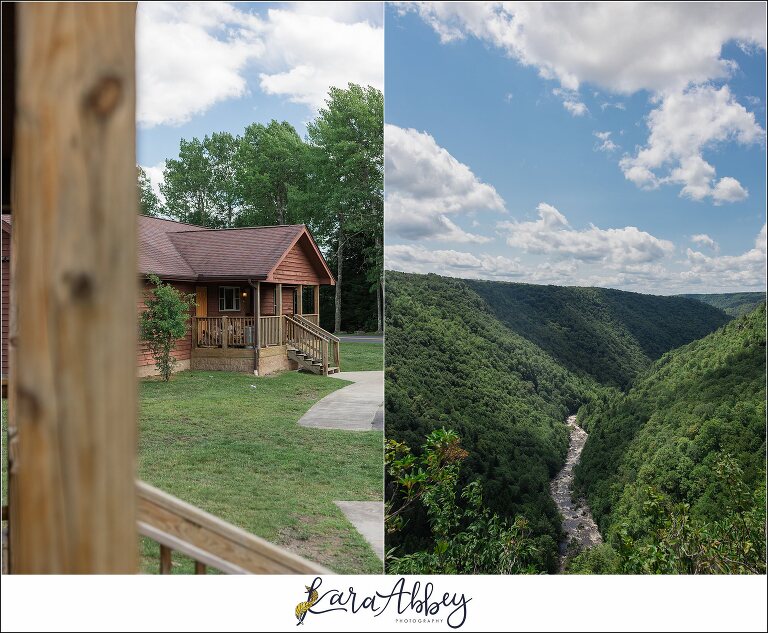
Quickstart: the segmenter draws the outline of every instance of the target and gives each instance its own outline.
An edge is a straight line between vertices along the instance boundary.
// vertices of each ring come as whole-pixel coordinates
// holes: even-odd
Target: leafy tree
[[[174,367],[177,361],[172,352],[177,340],[187,336],[190,310],[194,302],[194,295],[184,295],[170,284],[165,284],[155,275],[150,275],[149,280],[155,287],[151,295],[145,300],[146,310],[140,315],[140,330],[142,340],[146,342],[148,348],[155,359],[157,368],[164,381],[169,381]]]
[[[256,122],[248,126],[238,144],[235,169],[239,194],[245,206],[237,224],[242,226],[273,225],[289,224],[301,218],[291,206],[298,189],[304,187],[306,164],[306,146],[290,123],[272,120],[268,126]]]
[[[307,187],[303,203],[313,209],[314,220],[313,224],[320,239],[326,246],[334,244],[336,257],[336,283],[334,329],[340,332],[342,319],[343,264],[347,247],[352,236],[363,233],[373,236],[376,244],[382,245],[383,223],[381,219],[383,214],[383,94],[374,88],[349,84],[347,89],[331,88],[325,108],[321,109],[316,119],[308,125],[308,137],[311,147],[307,157],[309,169]],[[373,258],[367,266],[375,270],[373,276],[381,280],[382,274],[380,260]]]
[[[458,492],[460,464],[469,454],[460,447],[460,439],[456,432],[440,429],[429,434],[420,456],[415,456],[405,443],[388,440],[385,455],[386,467],[397,492],[387,505],[386,528],[389,533],[402,530],[406,523],[409,510],[416,504],[422,505],[427,514],[433,544],[430,549],[397,556],[396,549],[390,552],[387,562],[387,572],[394,574],[478,574],[485,573],[506,574],[535,572],[538,553],[535,543],[531,539],[527,521],[519,516],[511,525],[491,512],[483,505],[481,484],[475,480]]]
[[[213,133],[210,137],[206,136],[203,141],[204,154],[207,161],[207,170],[210,176],[209,187],[209,195],[214,214],[218,224],[224,227],[233,227],[242,216],[241,205],[237,177],[238,159],[237,154],[241,140],[229,133],[223,133]]]
[[[137,164],[137,173],[139,197],[140,214],[148,216],[155,216],[159,215],[161,208],[160,200],[153,190],[151,182],[148,176],[142,167]]]

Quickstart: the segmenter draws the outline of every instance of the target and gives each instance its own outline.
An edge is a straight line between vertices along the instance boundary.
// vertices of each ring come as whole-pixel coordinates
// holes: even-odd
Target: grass
[[[325,565],[340,573],[382,573],[382,564],[364,540],[334,504],[334,500],[382,501],[383,475],[382,432],[352,432],[301,428],[296,422],[315,401],[346,384],[337,379],[294,372],[259,378],[242,373],[187,371],[174,375],[169,384],[151,378],[139,381],[140,409],[139,474],[145,481],[253,533]],[[382,362],[383,345],[367,343],[341,343],[342,362],[344,371],[379,370]],[[159,547],[154,541],[141,539],[141,571],[156,574],[159,567]],[[2,487],[3,504],[7,500],[6,456],[7,402],[3,400]],[[174,552],[173,573],[194,573],[192,561]]]
[[[341,371],[383,371],[383,345],[379,343],[347,342],[343,341],[340,345]]]

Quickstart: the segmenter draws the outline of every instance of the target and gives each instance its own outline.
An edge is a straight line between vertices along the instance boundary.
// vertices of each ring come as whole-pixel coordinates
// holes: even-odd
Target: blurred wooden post
[[[17,104],[14,135],[14,265],[12,282],[16,302],[10,396],[18,440],[11,522],[11,552],[13,573],[136,573],[138,566],[135,479],[136,432],[136,232],[137,196],[135,150],[135,3],[21,3],[17,5]]]
[[[222,336],[221,341],[221,345],[222,349],[227,349],[229,342],[229,320],[227,316],[222,316],[221,321]]]
[[[171,574],[172,560],[171,555],[172,553],[170,548],[166,546],[161,544],[160,547],[160,556],[159,573],[162,575]]]
[[[276,306],[275,313],[279,316],[278,323],[278,345],[285,344],[284,333],[283,301],[282,284],[278,283],[276,286]]]

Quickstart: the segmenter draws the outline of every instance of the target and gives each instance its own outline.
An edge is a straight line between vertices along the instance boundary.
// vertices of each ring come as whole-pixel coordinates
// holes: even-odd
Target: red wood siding
[[[251,300],[250,294],[245,298],[242,297],[242,291],[248,292],[249,288],[247,281],[244,285],[236,281],[231,283],[213,284],[207,284],[208,290],[208,317],[230,316],[235,317],[246,315],[246,306]],[[240,311],[219,311],[219,286],[230,286],[239,287],[240,297]],[[248,310],[249,315],[252,310]]]
[[[283,287],[282,313],[285,315],[293,315],[294,313],[293,307],[294,295],[294,287]]]
[[[191,356],[192,339],[191,326],[190,331],[186,337],[178,340],[172,354],[178,360],[189,360]],[[154,365],[155,361],[147,348],[145,343],[139,341],[137,353],[137,363],[138,367]],[[145,281],[143,288],[143,296],[139,298],[137,309],[137,314],[141,314],[146,309],[145,298],[151,292],[153,285]],[[195,285],[191,283],[174,282],[170,282],[176,289],[185,294],[192,294],[195,290]],[[194,305],[190,312],[190,316],[194,315]]]
[[[262,316],[274,316],[275,312],[275,293],[273,285],[261,283],[260,302],[260,311]]]
[[[0,274],[2,275],[2,292],[0,306],[2,313],[2,320],[0,324],[1,331],[2,359],[0,372],[3,376],[7,376],[8,370],[8,359],[7,355],[8,343],[10,296],[10,233],[3,230],[0,238],[2,241],[2,266]]]
[[[319,264],[315,264],[316,256],[312,251],[312,247],[307,236],[303,236],[288,252],[283,260],[276,269],[272,277],[276,282],[311,285],[326,283],[325,275],[319,268]]]

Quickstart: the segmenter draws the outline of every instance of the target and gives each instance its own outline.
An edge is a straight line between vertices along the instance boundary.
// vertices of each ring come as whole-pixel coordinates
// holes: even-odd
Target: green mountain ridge
[[[552,572],[556,568],[560,518],[549,493],[549,480],[562,466],[569,441],[564,418],[586,403],[605,396],[647,369],[660,354],[711,332],[730,320],[722,311],[689,299],[647,296],[602,289],[579,289],[477,281],[387,271],[386,296],[386,436],[419,448],[428,432],[443,427],[457,431],[469,455],[461,468],[465,479],[482,481],[485,504],[505,518],[523,516],[529,521],[542,555],[538,569]],[[422,516],[415,510],[408,518],[408,530],[388,537],[387,548],[396,547],[399,554],[431,547]]]
[[[645,373],[638,378],[627,394],[603,395],[579,410],[579,422],[590,434],[577,469],[575,486],[584,493],[603,534],[617,546],[619,530],[626,529],[632,538],[641,542],[649,538],[651,528],[644,504],[649,500],[648,487],[657,490],[672,501],[688,504],[692,520],[714,523],[727,515],[733,491],[724,487],[717,474],[718,463],[726,457],[734,458],[742,472],[743,484],[755,492],[765,478],[765,302],[759,307],[705,337],[665,354]]]
[[[735,317],[742,316],[752,311],[761,303],[766,301],[766,293],[762,292],[740,292],[736,293],[714,294],[688,294],[678,295],[681,297],[696,300],[711,305],[722,310],[730,316]]]

